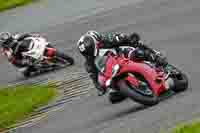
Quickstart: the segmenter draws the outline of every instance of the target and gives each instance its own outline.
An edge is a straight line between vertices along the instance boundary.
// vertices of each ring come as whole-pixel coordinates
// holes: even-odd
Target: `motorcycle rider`
[[[18,34],[12,34],[8,32],[5,32],[0,34],[0,40],[2,47],[2,51],[5,56],[7,56],[9,62],[15,66],[19,68],[23,68],[21,69],[22,73],[27,74],[29,67],[26,66],[30,66],[34,61],[34,60],[29,58],[25,58],[22,54],[22,52],[27,52],[32,46],[32,41],[30,37],[41,37],[41,35],[37,34],[30,33]]]
[[[108,49],[112,48],[116,48],[117,51],[120,52],[124,53],[124,55],[131,59],[134,57],[141,58],[148,61],[153,62],[154,62],[158,65],[162,66],[167,64],[166,59],[166,58],[161,56],[146,45],[143,44],[138,33],[124,34],[126,33],[100,33],[96,31],[88,31],[88,32],[81,36],[81,37],[77,43],[79,51],[84,57],[86,61],[85,62],[85,66],[86,70],[89,74],[95,86],[98,91],[98,95],[100,96],[105,94],[106,90],[101,88],[98,82],[98,72],[96,67],[94,63],[95,59],[99,54],[99,50],[102,49],[108,48]],[[129,46],[129,48],[123,49],[119,48],[122,46]],[[130,48],[135,48],[134,50]]]

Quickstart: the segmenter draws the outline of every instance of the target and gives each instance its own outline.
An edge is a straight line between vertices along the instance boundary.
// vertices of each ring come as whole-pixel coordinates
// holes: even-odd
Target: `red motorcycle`
[[[108,56],[103,56],[98,58],[95,63],[99,71],[98,80],[100,84],[103,89],[107,89],[112,88],[129,98],[135,101],[144,105],[149,105],[149,106],[157,104],[160,100],[163,94],[167,92],[171,91],[175,93],[187,89],[188,85],[188,81],[187,76],[178,69],[172,65],[168,65],[164,68],[158,67],[154,64],[143,60],[142,61],[134,60],[130,60],[122,56],[118,56],[111,54],[106,55]]]

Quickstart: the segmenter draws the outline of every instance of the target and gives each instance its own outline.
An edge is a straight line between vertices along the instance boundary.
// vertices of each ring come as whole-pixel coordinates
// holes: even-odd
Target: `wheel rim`
[[[138,79],[136,80],[139,80],[139,87],[136,87],[129,83],[127,84],[132,88],[137,88],[134,90],[141,94],[145,96],[153,97],[154,95],[153,91],[151,90],[148,84],[144,78],[143,77],[141,78],[142,77],[138,78],[140,77],[133,75],[135,74],[129,73],[129,76],[131,76]]]

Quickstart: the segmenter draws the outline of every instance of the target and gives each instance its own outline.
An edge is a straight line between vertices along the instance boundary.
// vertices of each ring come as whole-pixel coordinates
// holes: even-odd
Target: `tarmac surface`
[[[74,1],[58,0],[60,1],[50,0],[45,0],[38,3],[34,3],[27,6],[0,13],[0,27],[1,31],[23,32],[39,32],[44,35],[59,48],[63,50],[75,58],[76,65],[60,71],[54,72],[30,79],[31,80],[62,79],[67,75],[63,76],[63,72],[68,73],[74,73],[80,71],[84,71],[83,66],[83,59],[76,49],[76,42],[82,34],[91,29],[103,32],[139,32],[144,40],[152,43],[151,46],[165,52],[167,55],[169,62],[175,64],[188,74],[190,81],[190,88],[185,92],[177,95],[150,108],[146,108],[129,100],[123,102],[112,106],[108,101],[106,97],[99,97],[92,91],[90,95],[74,102],[65,104],[63,109],[54,113],[46,119],[30,127],[18,129],[16,132],[23,133],[123,133],[157,133],[161,130],[164,130],[174,126],[178,122],[199,117],[200,111],[199,95],[200,63],[200,47],[199,43],[200,39],[200,0],[139,0],[135,1],[131,0],[122,1],[116,0],[90,0],[84,1],[78,0]],[[8,65],[7,61],[1,57],[0,60],[1,65],[0,72],[0,83],[3,84],[11,83],[20,81],[25,82],[30,81],[24,79],[12,66]]]

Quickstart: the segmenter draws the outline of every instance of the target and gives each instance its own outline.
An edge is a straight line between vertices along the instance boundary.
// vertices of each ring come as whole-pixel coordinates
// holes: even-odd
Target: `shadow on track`
[[[29,83],[27,84],[32,83],[40,83],[45,82],[50,78],[48,77],[52,77],[53,74],[60,71],[65,70],[65,69],[73,67],[75,65],[66,65],[66,66],[50,70],[45,72],[34,74],[28,77],[25,77],[22,73],[18,72],[16,72],[20,75],[16,77],[18,78],[17,79],[10,82],[7,83],[9,84],[24,84]]]
[[[103,128],[99,125],[102,125],[108,122],[113,121],[119,119],[123,117],[127,117],[130,114],[138,112],[143,110],[149,107],[141,105],[139,105],[139,104],[135,106],[124,110],[116,113],[108,113],[108,115],[94,116],[93,118],[91,115],[91,119],[88,122],[84,123],[81,124],[81,125],[69,128],[68,131],[71,131],[76,130],[77,132],[82,130],[83,128],[86,129],[94,129],[99,130],[97,129],[101,129]]]

